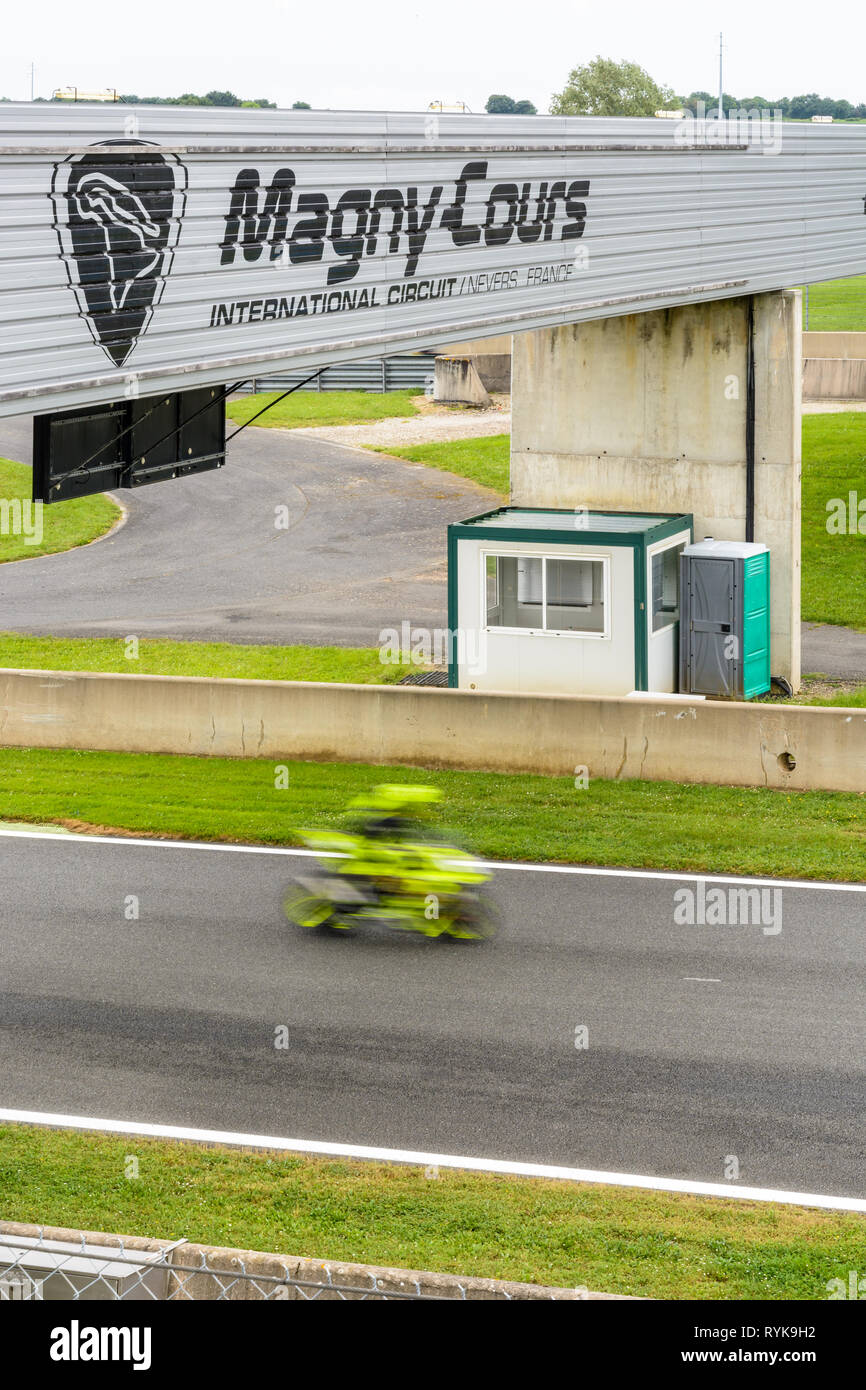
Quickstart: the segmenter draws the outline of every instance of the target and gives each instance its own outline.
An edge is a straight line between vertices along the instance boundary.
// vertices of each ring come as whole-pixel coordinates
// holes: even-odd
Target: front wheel
[[[453,939],[468,941],[478,941],[490,939],[496,934],[497,924],[495,916],[489,905],[483,899],[475,898],[463,902],[443,934]]]

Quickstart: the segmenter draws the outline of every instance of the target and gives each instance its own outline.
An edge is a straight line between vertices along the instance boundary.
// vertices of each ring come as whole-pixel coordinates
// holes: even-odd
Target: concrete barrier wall
[[[667,697],[534,696],[420,688],[8,670],[0,670],[0,745],[266,758],[353,761],[568,775],[584,764],[593,778],[637,779],[866,792],[866,710],[711,702]]]
[[[805,400],[866,400],[866,358],[820,358],[814,357],[804,360],[803,379],[803,395]]]
[[[815,358],[828,359],[866,359],[866,332],[826,331],[806,331],[803,335],[803,359]]]

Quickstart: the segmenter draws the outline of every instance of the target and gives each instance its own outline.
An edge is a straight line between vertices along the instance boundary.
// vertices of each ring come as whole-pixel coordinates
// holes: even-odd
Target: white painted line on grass
[[[0,1122],[27,1124],[52,1128],[169,1139],[226,1146],[405,1164],[508,1175],[601,1184],[730,1199],[771,1202],[866,1213],[866,1199],[620,1173],[545,1164],[443,1154],[362,1145],[302,1140],[257,1134],[68,1115],[45,1112],[0,1108]]]
[[[488,869],[601,877],[614,877],[681,882],[696,882],[747,885],[771,884],[775,886],[837,892],[866,893],[866,884],[813,880],[800,880],[722,875],[689,871],[655,871],[609,867],[527,863],[514,861],[479,861],[480,866]],[[190,840],[170,840],[144,837],[106,836],[64,832],[60,829],[55,832],[0,829],[0,837],[59,840],[66,844],[75,842],[240,853],[245,854],[332,858],[345,857],[339,853],[288,847],[274,847],[224,843],[198,842]]]

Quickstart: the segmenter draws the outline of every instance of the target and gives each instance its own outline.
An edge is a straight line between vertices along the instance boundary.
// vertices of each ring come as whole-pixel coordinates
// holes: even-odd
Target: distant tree
[[[815,114],[831,114],[830,112],[824,113],[821,109],[822,99],[815,93],[793,97],[789,104],[788,115],[794,119],[807,119]]]
[[[618,62],[598,56],[589,63],[571,71],[564,90],[552,97],[551,113],[561,115],[630,116],[652,116],[656,110],[670,108],[677,99],[672,89],[659,85],[638,64],[626,61]]]
[[[702,102],[704,112],[708,111],[714,103],[715,99],[709,92],[703,91],[696,91],[681,100],[682,109],[690,111],[693,115],[697,115],[698,109]]]
[[[530,115],[537,114],[537,109],[533,103],[526,99],[516,100],[505,94],[493,94],[488,98],[485,109],[490,114],[513,114]]]
[[[235,107],[276,109],[276,104],[266,99],[249,99],[242,101],[231,92],[212,91],[204,95],[187,92],[175,97],[146,96],[142,98],[135,94],[123,94],[118,97],[119,101],[126,104],[197,107],[228,106]]]
[[[292,105],[291,109],[300,110],[312,110],[310,104],[304,101],[295,101]]]

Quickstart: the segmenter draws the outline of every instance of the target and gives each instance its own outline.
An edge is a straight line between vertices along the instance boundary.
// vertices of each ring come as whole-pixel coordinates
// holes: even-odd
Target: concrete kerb
[[[318,1260],[312,1258],[100,1232],[0,1221],[0,1233],[29,1240],[61,1241],[67,1244],[156,1255],[165,1254],[170,1276],[167,1298],[172,1301],[241,1301],[275,1299],[279,1290],[278,1301],[350,1300],[388,1295],[472,1301],[575,1301],[580,1300],[631,1301],[630,1296],[592,1292],[583,1287],[563,1288],[407,1269]]]
[[[601,780],[640,779],[807,790],[866,791],[866,709],[753,704],[664,698],[531,695],[431,689],[417,686],[382,686],[0,669],[0,746],[79,749],[250,758],[357,762],[569,776],[579,765]]]

